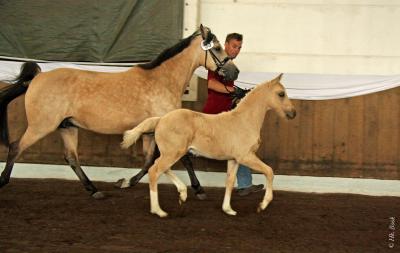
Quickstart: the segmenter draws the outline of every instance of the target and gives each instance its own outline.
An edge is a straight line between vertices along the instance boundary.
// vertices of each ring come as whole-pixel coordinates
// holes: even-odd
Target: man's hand
[[[236,106],[240,101],[250,90],[251,89],[246,90],[241,88],[237,86],[234,86],[234,92],[230,93],[230,94],[232,98],[232,105],[231,107],[232,109],[236,107]]]

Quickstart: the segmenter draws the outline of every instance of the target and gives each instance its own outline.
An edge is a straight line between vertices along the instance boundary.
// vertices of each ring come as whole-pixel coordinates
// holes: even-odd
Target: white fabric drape
[[[285,73],[282,78],[282,82],[286,87],[289,97],[294,99],[311,100],[321,100],[345,98],[368,94],[397,87],[400,85],[400,75],[390,75],[386,76],[374,75],[337,75],[315,74],[299,74]],[[127,70],[130,67],[118,66],[109,66],[91,65],[71,63],[50,62],[48,63],[38,63],[43,71],[49,71],[54,69],[63,67],[97,71],[104,72],[119,72]],[[249,89],[260,83],[270,80],[277,76],[280,73],[243,72],[241,72],[235,84],[244,89]],[[10,61],[0,61],[0,80],[13,80],[19,73],[22,62]],[[206,78],[207,74],[207,70],[201,67],[194,71],[196,75],[202,78]]]
[[[345,98],[368,94],[397,87],[400,85],[400,75],[381,76],[375,75],[337,75],[315,74],[298,74],[284,73],[281,82],[285,85],[289,97],[294,99],[311,100],[321,100]],[[238,79],[235,81],[235,85],[244,89],[249,89],[260,83],[270,80],[278,76],[280,73],[240,72]],[[207,78],[207,71],[203,68],[198,68],[195,73],[202,78]]]

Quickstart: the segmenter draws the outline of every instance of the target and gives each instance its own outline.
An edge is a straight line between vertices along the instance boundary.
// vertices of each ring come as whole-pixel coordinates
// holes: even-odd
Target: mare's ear
[[[203,40],[207,38],[207,35],[208,31],[207,27],[206,27],[201,24],[200,25],[200,30]]]
[[[208,44],[213,40],[214,36],[210,29],[209,28],[204,26],[201,23],[200,28],[201,34],[203,39],[205,42],[205,44]]]
[[[281,79],[283,75],[283,73],[280,73],[282,74],[278,74],[280,75],[278,76],[274,79],[273,78],[273,82],[280,82]]]

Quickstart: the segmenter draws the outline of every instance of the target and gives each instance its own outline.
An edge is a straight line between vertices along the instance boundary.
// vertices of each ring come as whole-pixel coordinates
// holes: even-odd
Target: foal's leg
[[[192,189],[194,189],[196,197],[200,200],[204,200],[208,197],[207,196],[199,181],[198,180],[194,171],[192,162],[191,162],[189,154],[185,154],[181,159],[181,161],[186,169],[189,175],[190,180]]]
[[[155,162],[153,166],[149,169],[149,184],[150,192],[151,208],[150,212],[154,214],[156,214],[160,217],[166,217],[168,214],[164,211],[161,208],[159,204],[158,197],[158,187],[157,182],[160,175],[166,171],[178,160],[179,156],[177,158],[173,157],[169,157],[163,156],[161,155]],[[171,174],[166,174],[171,177]],[[185,196],[180,196],[183,197]]]
[[[58,128],[64,143],[64,157],[73,170],[75,172],[79,179],[83,184],[86,190],[90,192],[92,197],[96,199],[101,199],[105,197],[103,193],[97,190],[97,189],[86,175],[82,169],[79,162],[78,157],[77,151],[78,141],[78,128],[74,127],[70,127],[66,128]]]
[[[232,189],[233,189],[236,178],[236,174],[238,169],[239,164],[234,160],[228,160],[227,172],[226,185],[226,189],[222,207],[223,211],[229,215],[234,215],[238,214],[231,208],[231,204],[230,204]]]
[[[33,130],[33,128],[28,126],[27,130],[25,132],[19,141],[16,141],[10,144],[9,150],[7,158],[6,165],[0,177],[0,187],[5,186],[9,182],[14,163],[25,149],[26,149],[32,145],[40,139],[52,131],[49,129],[37,130]]]
[[[142,136],[143,144],[143,151],[145,158],[145,163],[142,169],[134,176],[128,180],[124,178],[118,180],[115,184],[116,187],[121,188],[127,188],[136,185],[144,175],[146,175],[151,165],[154,163],[155,159],[159,157],[159,151],[155,143],[154,136],[155,135],[152,135],[146,134]]]
[[[257,210],[259,212],[265,209],[272,200],[273,198],[273,182],[274,174],[272,168],[263,162],[254,154],[249,155],[243,158],[245,159],[239,161],[239,163],[244,165],[256,171],[260,172],[264,174],[266,178],[266,191],[264,197]]]
[[[166,176],[173,182],[176,187],[179,194],[179,204],[181,204],[185,202],[187,198],[187,188],[185,184],[177,177],[175,173],[173,173],[171,169],[169,169],[165,171]]]

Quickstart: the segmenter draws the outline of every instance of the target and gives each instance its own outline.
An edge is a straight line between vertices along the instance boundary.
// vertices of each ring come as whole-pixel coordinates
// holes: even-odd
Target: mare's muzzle
[[[218,71],[218,73],[219,75],[224,77],[224,80],[229,81],[233,81],[237,79],[238,78],[239,70],[235,65],[230,63],[225,63]]]

